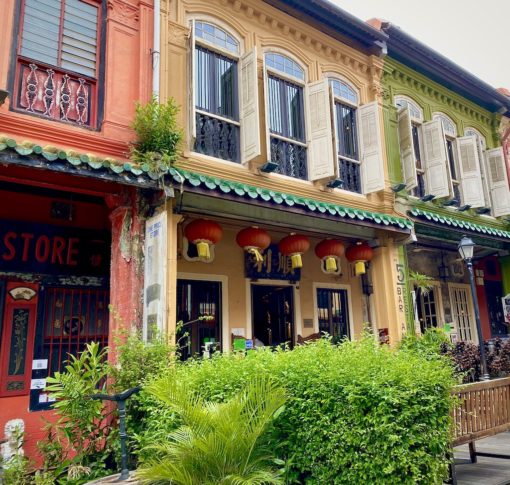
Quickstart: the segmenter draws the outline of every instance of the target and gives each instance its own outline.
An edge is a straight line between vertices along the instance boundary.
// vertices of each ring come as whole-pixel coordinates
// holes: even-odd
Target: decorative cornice
[[[138,28],[139,16],[139,8],[121,0],[108,0],[108,18],[116,21],[129,27],[134,28]]]
[[[375,75],[382,75],[382,60],[375,56],[359,51],[337,39],[319,31],[315,30],[317,35],[311,35],[301,29],[302,20],[293,17],[286,13],[277,11],[276,15],[272,7],[261,2],[254,8],[253,3],[240,0],[218,0],[219,4],[238,18],[240,14],[245,16],[249,19],[255,19],[259,24],[268,28],[273,34],[285,37],[290,43],[302,45],[331,60],[337,64],[341,64],[349,70],[365,76],[375,68]],[[199,7],[194,1],[183,1],[190,6],[189,12],[203,11],[203,7]],[[215,9],[215,14],[221,16],[221,12]],[[285,20],[290,17],[291,22]],[[342,44],[341,49],[337,44]]]
[[[168,28],[167,29],[168,43],[184,48],[186,48],[190,33],[190,28],[174,22],[168,19],[167,24]]]

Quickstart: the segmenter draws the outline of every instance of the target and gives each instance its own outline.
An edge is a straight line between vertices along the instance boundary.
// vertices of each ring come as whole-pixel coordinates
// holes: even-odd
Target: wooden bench
[[[469,447],[470,459],[472,463],[476,463],[478,456],[510,459],[510,455],[506,455],[477,452],[475,444],[476,440],[489,437],[510,430],[510,377],[503,378],[454,387],[453,393],[459,400],[459,405],[454,408],[453,413],[454,426],[453,447],[468,443]],[[450,483],[456,484],[455,470],[453,463],[450,469]]]

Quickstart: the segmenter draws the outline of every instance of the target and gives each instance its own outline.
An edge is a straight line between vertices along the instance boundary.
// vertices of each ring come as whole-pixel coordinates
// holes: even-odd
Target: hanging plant
[[[411,283],[420,290],[425,296],[433,287],[433,283],[432,285],[433,278],[427,275],[416,272],[411,270],[409,274],[409,278]]]
[[[137,103],[135,117],[132,126],[137,135],[137,140],[132,143],[130,156],[131,160],[139,165],[143,169],[154,174],[159,177],[166,173],[171,164],[177,160],[183,138],[183,132],[178,123],[177,118],[180,109],[172,97],[165,104],[160,104],[157,98],[153,97],[151,101],[144,105]]]

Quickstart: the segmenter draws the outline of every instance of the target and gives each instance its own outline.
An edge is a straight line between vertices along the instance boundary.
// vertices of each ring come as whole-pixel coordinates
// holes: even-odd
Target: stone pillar
[[[114,346],[116,336],[121,336],[124,331],[140,330],[142,319],[143,258],[142,251],[144,236],[144,221],[139,212],[136,189],[133,189],[119,196],[109,196],[107,202],[111,210],[110,217],[112,227],[111,240],[110,308],[109,337],[110,348]]]
[[[166,208],[167,210],[167,330],[167,334],[171,342],[175,341],[175,335],[177,316],[176,308],[177,294],[177,290],[178,236],[179,230],[178,226],[182,219],[182,216],[173,212],[172,200],[168,200]]]
[[[389,333],[389,340],[391,345],[395,345],[402,337],[406,330],[406,308],[405,273],[403,265],[399,262],[398,251],[392,239],[381,240],[381,246],[374,250],[374,255],[371,272],[374,292],[371,298],[373,298],[377,329],[387,328]]]

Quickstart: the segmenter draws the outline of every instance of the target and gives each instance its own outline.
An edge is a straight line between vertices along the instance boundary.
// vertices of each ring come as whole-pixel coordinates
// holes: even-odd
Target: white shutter
[[[358,117],[360,129],[360,136],[361,168],[363,191],[366,194],[384,189],[385,184],[384,169],[384,161],[381,142],[380,129],[379,107],[377,101],[358,107]]]
[[[332,140],[333,148],[334,168],[335,178],[340,178],[339,167],[339,159],[338,152],[339,154],[338,129],[338,123],[336,110],[335,99],[332,86],[330,84],[329,87],[330,111],[332,130]]]
[[[477,146],[476,137],[472,136],[466,136],[455,139],[459,156],[459,165],[462,191],[463,203],[472,207],[484,207],[485,203],[484,196],[484,192]]]
[[[431,194],[437,197],[447,197],[453,192],[449,174],[447,156],[442,124],[441,119],[439,119],[422,124],[423,146],[423,155],[425,167],[427,194]]]
[[[320,81],[308,84],[305,90],[307,98],[306,107],[307,109],[305,117],[307,127],[308,143],[308,163],[309,179],[313,181],[323,179],[334,177],[335,171],[334,157],[332,136],[331,107],[328,79],[325,79]]]
[[[196,138],[196,105],[195,86],[196,70],[195,47],[195,21],[192,19],[190,28],[191,28],[189,43],[189,51],[188,55],[189,59],[189,66],[188,99],[189,104],[188,125],[189,143],[190,149],[193,150]]]
[[[496,217],[510,214],[510,193],[508,183],[508,179],[502,147],[486,151],[487,157],[487,176],[489,189],[491,197],[493,215]]]
[[[411,119],[409,109],[407,106],[399,110],[398,115],[398,130],[400,150],[401,161],[404,178],[407,190],[413,189],[418,185],[417,176],[415,154],[415,150],[413,140]]]
[[[265,58],[264,56],[263,73],[263,82],[264,104],[265,133],[266,141],[266,155],[267,161],[271,161],[271,156],[270,133],[270,115],[269,96],[269,92],[268,75],[265,62]]]
[[[257,68],[257,56],[256,47],[252,51],[244,55],[240,60],[241,96],[241,114],[240,118],[241,124],[241,159],[242,163],[247,163],[261,154],[259,119],[258,77]]]

